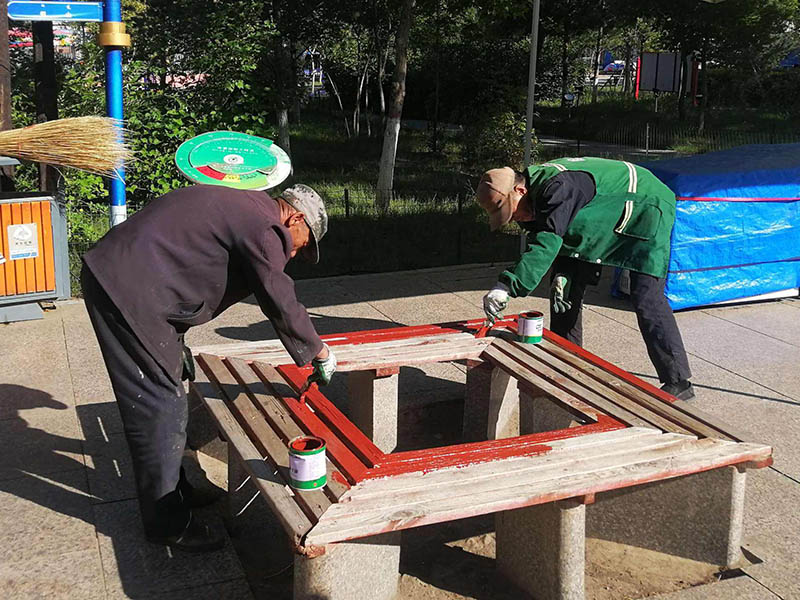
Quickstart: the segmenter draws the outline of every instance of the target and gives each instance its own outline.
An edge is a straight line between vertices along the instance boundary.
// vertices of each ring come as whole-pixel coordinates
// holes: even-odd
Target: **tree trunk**
[[[0,15],[4,15],[0,20],[0,131],[12,128],[11,79],[8,32],[7,5],[7,0],[0,0]],[[8,192],[15,189],[13,177],[15,169],[11,166],[0,167],[0,190]]]
[[[292,58],[285,33],[280,29],[283,21],[279,0],[272,0],[272,18],[277,25],[278,35],[275,41],[275,51],[276,59],[274,67],[277,98],[276,114],[278,130],[279,145],[291,158],[289,123],[288,113],[291,102],[289,91],[296,92],[296,90],[291,88],[292,82],[291,72]]]
[[[566,14],[563,23],[563,30],[561,60],[561,96],[560,105],[562,109],[565,107],[566,101],[565,95],[568,93],[569,67],[568,55],[569,37],[568,17]]]
[[[681,83],[678,98],[678,117],[681,122],[685,121],[686,117],[686,101],[687,79],[687,72],[689,69],[684,69],[684,62],[686,61],[686,57],[683,52],[679,52],[679,56],[681,61]]]
[[[623,74],[623,93],[629,93],[631,86],[631,70],[632,50],[632,46],[630,42],[630,38],[626,38],[625,47],[625,64]]]
[[[376,193],[376,204],[378,209],[383,212],[388,211],[389,206],[392,195],[395,163],[405,92],[405,84],[407,69],[409,37],[415,0],[403,0],[401,18],[395,40],[395,68],[392,86],[392,97],[385,129]]]
[[[372,138],[372,128],[370,108],[369,99],[369,74],[367,70],[364,87],[364,105],[365,121],[367,128],[367,136]]]
[[[287,106],[279,106],[277,112],[278,133],[279,145],[291,157],[290,146],[289,117],[289,112]]]
[[[706,45],[704,42],[703,52],[700,65],[701,70],[700,74],[702,78],[701,84],[702,96],[700,106],[700,110],[698,128],[700,132],[703,132],[705,128],[706,113],[708,101],[708,91],[709,87],[708,82],[708,77],[706,55]]]
[[[360,135],[361,98],[364,90],[366,76],[369,64],[369,53],[367,53],[365,60],[364,68],[359,79],[354,105],[353,116],[353,132],[356,137]]]
[[[337,101],[339,106],[341,116],[342,116],[347,137],[349,138],[351,137],[351,133],[347,117],[345,114],[341,97],[335,82],[330,74],[330,72],[326,70],[326,76],[331,85],[332,90]]]
[[[598,91],[598,81],[600,66],[600,56],[603,28],[602,23],[598,29],[594,58],[593,73],[592,96],[592,104],[596,103]],[[602,3],[601,5],[601,11],[602,9]]]
[[[36,121],[41,122],[58,119],[57,88],[55,69],[54,50],[53,23],[49,21],[41,21],[32,23],[34,51],[34,70],[36,113]],[[40,190],[45,191],[56,191],[58,187],[59,173],[54,167],[40,163]]]
[[[386,109],[385,96],[383,90],[383,84],[385,77],[385,68],[388,55],[388,47],[385,53],[381,43],[378,22],[378,18],[377,3],[373,1],[374,21],[375,25],[374,30],[374,43],[376,62],[377,77],[376,82],[377,86],[381,120],[385,117]]]

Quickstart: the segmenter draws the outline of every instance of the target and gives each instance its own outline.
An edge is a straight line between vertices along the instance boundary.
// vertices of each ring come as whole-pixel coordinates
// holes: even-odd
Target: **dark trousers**
[[[675,318],[664,293],[666,280],[641,273],[631,272],[631,301],[637,316],[638,324],[650,358],[662,383],[675,383],[691,378],[691,373],[687,356]],[[580,346],[582,342],[582,307],[587,281],[582,274],[585,270],[582,265],[571,268],[569,263],[578,261],[561,261],[554,269],[554,273],[565,273],[571,280],[569,299],[572,305],[571,310],[557,315],[551,310],[550,327],[553,332]]]
[[[81,281],[85,302],[104,360],[118,405],[131,455],[136,484],[145,531],[149,538],[175,535],[181,532],[189,522],[191,512],[184,505],[181,490],[187,484],[182,472],[181,463],[185,447],[188,406],[183,384],[174,382],[147,351],[130,328],[119,311],[88,268],[84,266],[81,273]]]

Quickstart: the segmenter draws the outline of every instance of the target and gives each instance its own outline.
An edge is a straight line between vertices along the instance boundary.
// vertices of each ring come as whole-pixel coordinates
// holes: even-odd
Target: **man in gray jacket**
[[[188,410],[182,379],[184,367],[183,336],[190,327],[206,323],[237,302],[253,293],[265,315],[270,319],[287,351],[298,366],[313,363],[313,380],[326,385],[336,369],[335,355],[320,339],[304,306],[296,298],[294,284],[283,268],[296,254],[312,262],[319,262],[319,242],[327,230],[327,217],[322,199],[309,186],[295,185],[273,200],[266,192],[236,190],[217,186],[194,186],[173,191],[155,200],[109,232],[85,255],[81,278],[85,301],[105,362],[120,411],[131,454],[145,532],[149,541],[195,552],[215,550],[222,546],[222,539],[213,537],[207,526],[194,519],[191,511],[200,501],[183,475],[181,461],[185,447]]]

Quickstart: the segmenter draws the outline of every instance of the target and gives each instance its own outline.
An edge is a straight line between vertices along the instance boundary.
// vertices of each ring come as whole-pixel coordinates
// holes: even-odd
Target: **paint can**
[[[292,439],[289,444],[290,487],[302,491],[317,489],[326,485],[326,447],[323,439],[313,436],[303,436]]]
[[[517,325],[517,337],[518,341],[524,343],[537,344],[542,341],[543,329],[543,313],[536,311],[532,311],[519,314]]]

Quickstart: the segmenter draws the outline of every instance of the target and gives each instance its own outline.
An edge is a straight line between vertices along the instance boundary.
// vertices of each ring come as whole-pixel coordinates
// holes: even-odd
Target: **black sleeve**
[[[264,234],[260,248],[249,248],[247,242],[243,243],[250,259],[245,263],[245,273],[251,288],[264,314],[269,318],[285,348],[297,365],[305,365],[322,350],[323,344],[317,333],[305,308],[297,299],[293,280],[284,271],[286,256],[283,240],[274,228],[268,228]]]
[[[568,171],[558,174],[547,181],[543,188],[541,195],[537,200],[534,209],[534,223],[533,230],[537,232],[552,232],[562,238],[578,211],[585,206],[594,197],[596,190],[594,179],[589,173],[578,171]]]

